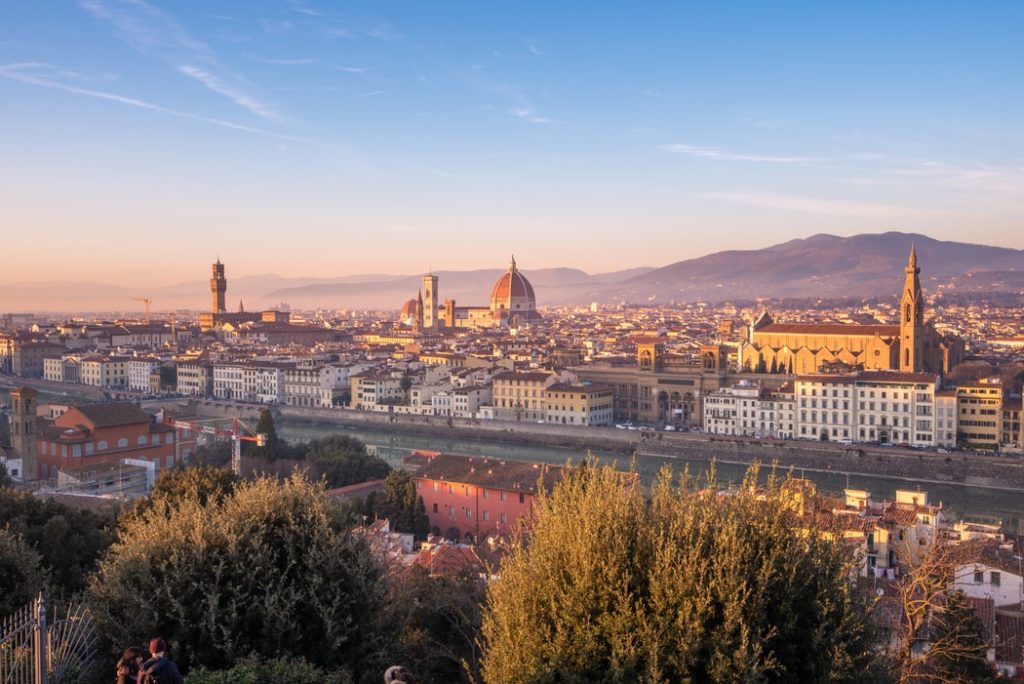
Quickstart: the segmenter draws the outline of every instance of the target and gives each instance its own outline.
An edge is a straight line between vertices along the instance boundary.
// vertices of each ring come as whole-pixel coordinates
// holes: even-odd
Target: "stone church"
[[[941,336],[924,317],[924,300],[921,289],[916,249],[912,246],[905,271],[905,280],[900,307],[900,322],[896,324],[860,325],[856,324],[796,324],[776,323],[766,311],[750,325],[747,339],[740,343],[739,367],[746,370],[775,369],[782,373],[803,374],[818,372],[834,364],[861,366],[868,370],[889,370],[907,372],[930,372],[944,374],[963,361],[964,347],[961,339],[951,335]]]

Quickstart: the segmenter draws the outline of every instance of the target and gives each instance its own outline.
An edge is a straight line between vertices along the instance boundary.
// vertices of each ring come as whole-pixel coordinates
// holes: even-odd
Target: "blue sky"
[[[666,263],[726,248],[754,248],[821,232],[844,234],[897,230],[1023,248],[1024,184],[1024,2],[664,3],[215,2],[85,0],[59,3],[5,3],[0,9],[0,200],[7,252],[1,281],[75,279],[171,282],[202,276],[218,252],[235,276],[256,273],[327,276],[503,266],[512,250],[524,269],[568,265],[595,272]]]

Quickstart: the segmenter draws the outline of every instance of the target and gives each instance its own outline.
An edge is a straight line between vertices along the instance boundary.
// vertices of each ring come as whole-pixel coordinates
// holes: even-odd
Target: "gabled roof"
[[[150,416],[142,411],[134,404],[127,402],[84,404],[74,406],[68,411],[55,419],[54,424],[59,427],[71,427],[78,421],[76,411],[83,416],[94,428],[99,428],[151,422]]]

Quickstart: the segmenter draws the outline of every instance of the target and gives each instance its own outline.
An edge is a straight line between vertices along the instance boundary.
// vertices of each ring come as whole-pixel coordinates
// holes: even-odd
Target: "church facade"
[[[739,345],[739,365],[742,370],[796,374],[816,373],[838,364],[872,370],[889,370],[907,372],[928,372],[944,374],[963,361],[964,348],[962,340],[952,335],[943,336],[936,331],[932,323],[925,321],[925,304],[920,283],[920,269],[917,262],[916,249],[912,246],[905,271],[905,279],[900,306],[900,322],[896,324],[863,325],[851,324],[794,324],[776,323],[766,311],[750,325],[747,338]]]

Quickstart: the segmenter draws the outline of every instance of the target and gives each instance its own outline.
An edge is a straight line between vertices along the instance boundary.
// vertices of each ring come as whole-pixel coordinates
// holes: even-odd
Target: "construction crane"
[[[131,300],[136,301],[143,302],[145,306],[145,321],[148,326],[151,323],[150,308],[152,301],[151,299],[142,297],[136,297]]]
[[[226,418],[214,418],[201,421],[173,420],[173,426],[177,429],[186,429],[199,433],[231,438],[232,444],[231,464],[232,470],[236,475],[241,476],[241,441],[253,442],[260,447],[267,445],[267,435],[263,433],[258,433],[242,423],[237,417],[233,417],[231,428],[221,427],[201,423],[211,421],[222,421]]]

